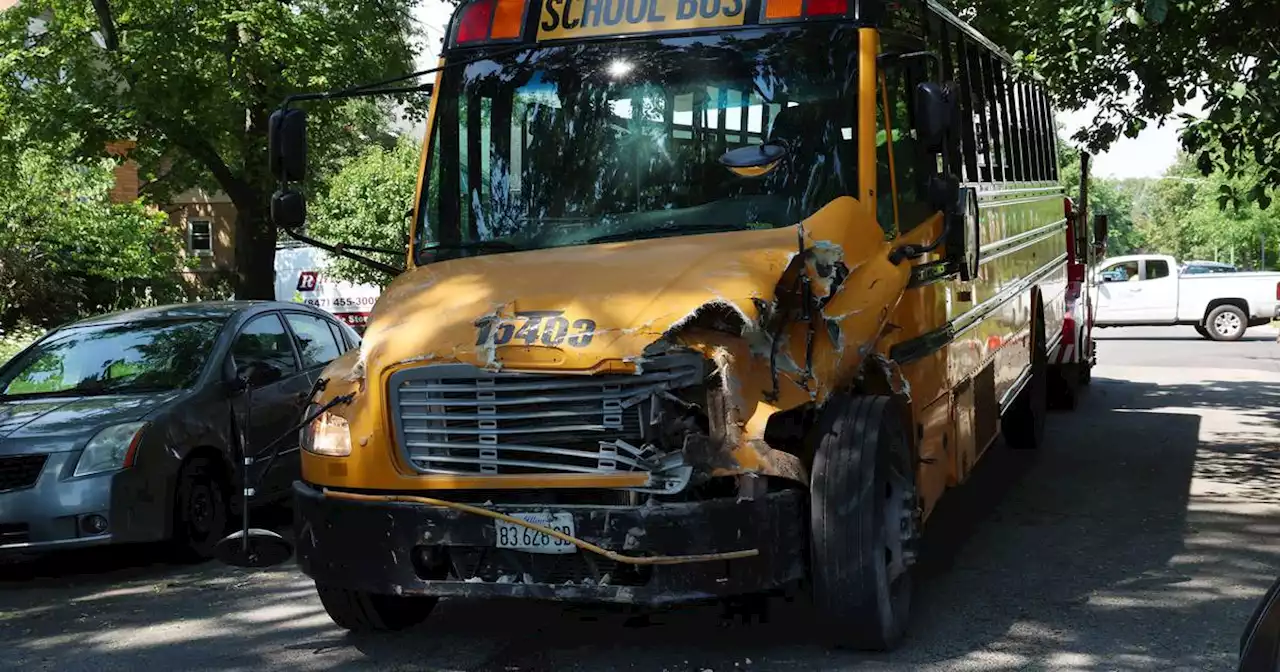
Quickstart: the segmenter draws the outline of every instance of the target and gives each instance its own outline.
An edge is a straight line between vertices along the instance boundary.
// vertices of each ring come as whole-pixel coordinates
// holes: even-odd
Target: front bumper
[[[298,566],[319,584],[380,594],[449,596],[475,598],[495,597],[655,605],[696,601],[764,591],[802,580],[807,556],[806,494],[799,490],[779,491],[746,503],[730,498],[651,506],[526,505],[493,505],[484,507],[498,512],[551,511],[573,513],[577,538],[632,556],[712,554],[758,548],[759,556],[688,564],[636,567],[583,551],[565,555],[538,555],[496,548],[496,533],[493,519],[446,508],[394,502],[359,502],[328,498],[310,484],[294,483]]]
[[[110,521],[112,478],[110,473],[74,479],[67,478],[73,471],[80,452],[50,453],[36,482],[30,487],[0,493],[0,552],[30,552],[104,544],[112,541],[111,527],[105,534],[86,534],[80,528],[81,517],[97,514]]]
[[[0,554],[31,553],[114,543],[150,542],[167,538],[173,491],[166,480],[139,468],[134,468],[82,477],[72,476],[81,451],[70,451],[49,454],[33,486],[0,492]],[[87,516],[101,516],[108,526],[103,534],[88,533],[82,524]]]

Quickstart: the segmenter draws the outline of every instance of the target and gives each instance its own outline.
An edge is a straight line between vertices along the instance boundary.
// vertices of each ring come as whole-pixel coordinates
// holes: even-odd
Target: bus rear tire
[[[1034,325],[1030,377],[1018,397],[1001,418],[1001,428],[1007,444],[1014,449],[1025,450],[1039,449],[1043,442],[1048,402],[1048,372],[1044,325],[1037,310]]]
[[[1084,363],[1072,363],[1052,366],[1052,385],[1050,399],[1050,404],[1053,408],[1070,411],[1077,407],[1082,382],[1084,377],[1080,370],[1088,366]]]
[[[895,648],[904,636],[908,622],[912,593],[911,567],[918,520],[916,509],[916,490],[908,440],[898,407],[888,397],[855,397],[836,394],[827,405],[813,465],[811,491],[811,570],[813,602],[827,639],[838,646],[883,652]]]
[[[438,597],[385,595],[328,586],[317,582],[316,589],[322,605],[329,616],[339,627],[356,632],[382,632],[403,630],[418,624],[425,620],[438,602]]]

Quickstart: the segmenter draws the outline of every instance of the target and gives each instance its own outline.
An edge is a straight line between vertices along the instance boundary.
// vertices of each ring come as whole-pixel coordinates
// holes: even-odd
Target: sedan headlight
[[[351,443],[348,422],[343,418],[328,412],[324,412],[308,425],[302,438],[302,448],[307,451],[319,455],[339,457],[344,457],[351,454]]]
[[[107,427],[98,432],[86,445],[73,472],[73,476],[82,476],[118,470],[132,466],[136,455],[136,451],[146,425],[146,422],[130,422]]]

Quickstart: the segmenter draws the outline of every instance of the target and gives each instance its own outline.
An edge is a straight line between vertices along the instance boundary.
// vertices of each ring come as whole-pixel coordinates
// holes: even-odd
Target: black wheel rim
[[[218,522],[220,503],[218,494],[209,482],[199,482],[194,484],[190,490],[184,515],[189,539],[196,542],[201,542],[207,540],[215,533]]]

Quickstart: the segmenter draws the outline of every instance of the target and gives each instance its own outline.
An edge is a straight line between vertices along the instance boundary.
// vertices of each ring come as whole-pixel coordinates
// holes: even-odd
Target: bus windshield
[[[839,196],[857,196],[857,27],[829,24],[794,28],[738,31],[697,37],[629,39],[567,44],[500,55],[446,71],[439,89],[416,241],[418,263],[455,257],[693,233],[793,225]],[[764,175],[744,178],[718,161],[727,150],[766,143],[786,148],[785,155]]]

